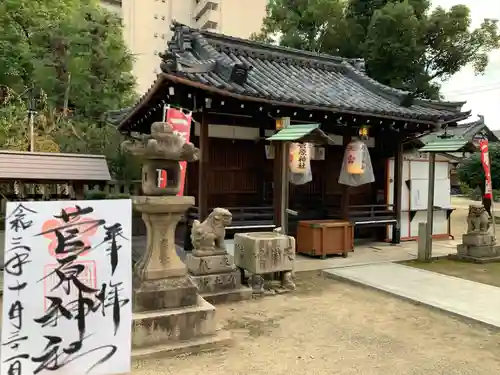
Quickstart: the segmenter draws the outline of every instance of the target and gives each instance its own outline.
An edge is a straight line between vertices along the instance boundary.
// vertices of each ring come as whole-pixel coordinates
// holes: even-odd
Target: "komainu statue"
[[[479,232],[483,233],[487,233],[490,225],[489,220],[489,216],[484,206],[479,204],[475,205],[469,205],[469,211],[467,219],[468,225],[468,233]]]
[[[215,208],[203,222],[194,219],[191,232],[191,239],[193,246],[193,255],[200,256],[215,254],[225,254],[226,252],[225,241],[226,227],[230,225],[232,221],[232,215],[229,210],[222,208]]]

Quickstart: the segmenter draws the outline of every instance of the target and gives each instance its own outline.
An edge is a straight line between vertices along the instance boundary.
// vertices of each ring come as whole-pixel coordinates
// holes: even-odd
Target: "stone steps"
[[[194,354],[199,352],[217,350],[225,347],[231,345],[232,341],[231,335],[229,331],[220,330],[210,335],[196,338],[186,341],[170,342],[149,347],[132,350],[132,359],[136,360],[147,359],[158,357],[162,358],[175,356],[187,353]]]
[[[209,293],[204,293],[200,294],[204,299],[214,305],[217,305],[227,303],[237,302],[245,300],[251,299],[253,294],[253,290],[249,287],[242,286],[234,290]]]
[[[137,313],[133,314],[132,334],[133,340],[133,349],[139,349],[148,348],[159,345],[164,345],[170,342],[178,342],[197,338],[214,334],[217,327],[215,317],[215,307],[198,295],[198,305],[177,308]]]

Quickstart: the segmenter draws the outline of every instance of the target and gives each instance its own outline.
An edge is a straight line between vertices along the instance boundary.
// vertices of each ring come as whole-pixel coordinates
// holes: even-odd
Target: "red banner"
[[[185,142],[189,142],[190,138],[191,127],[192,119],[192,113],[186,114],[180,110],[173,108],[167,107],[165,111],[165,116],[166,122],[170,124],[175,132],[183,138]],[[186,176],[187,162],[183,161],[180,164],[180,188],[178,196],[182,196],[184,193],[184,189]]]
[[[488,140],[481,140],[479,144],[480,149],[481,153],[481,160],[485,175],[485,189],[484,198],[492,199],[492,184],[491,179],[490,162],[488,146]]]

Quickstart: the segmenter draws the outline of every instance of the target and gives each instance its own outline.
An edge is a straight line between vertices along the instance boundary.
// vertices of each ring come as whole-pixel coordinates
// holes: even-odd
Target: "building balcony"
[[[216,10],[206,10],[201,16],[201,17],[195,19],[195,24],[197,28],[207,30],[216,30],[218,26],[219,22],[219,12]]]
[[[218,24],[219,12],[218,13],[219,5],[219,0],[199,0],[195,7],[194,16],[195,14],[195,23],[197,27],[201,28],[208,22],[214,22]]]
[[[220,0],[195,0],[194,12],[193,13],[195,17],[196,18],[200,18],[206,10],[215,10],[219,7]]]

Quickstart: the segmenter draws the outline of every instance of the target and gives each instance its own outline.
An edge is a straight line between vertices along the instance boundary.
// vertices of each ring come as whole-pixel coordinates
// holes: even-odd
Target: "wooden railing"
[[[110,195],[118,195],[122,194],[127,195],[142,195],[141,186],[141,180],[134,180],[129,182],[119,181],[111,181],[103,185],[84,185],[84,191],[87,192],[93,190],[97,190],[101,191]]]

